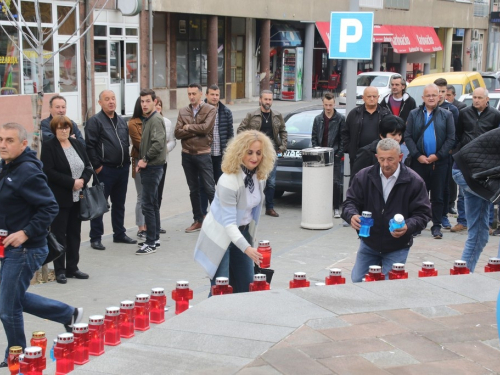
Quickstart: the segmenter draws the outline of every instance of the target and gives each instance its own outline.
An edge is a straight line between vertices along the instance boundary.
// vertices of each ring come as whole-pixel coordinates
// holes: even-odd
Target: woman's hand
[[[84,180],[82,179],[76,179],[74,183],[73,189],[74,191],[78,191],[82,189],[84,185]]]
[[[263,257],[257,250],[257,249],[250,246],[246,248],[246,249],[244,252],[247,256],[251,258],[254,262],[255,263],[260,266],[260,263]]]

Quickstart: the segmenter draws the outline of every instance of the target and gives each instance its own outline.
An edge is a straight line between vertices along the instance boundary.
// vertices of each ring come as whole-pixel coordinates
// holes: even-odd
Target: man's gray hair
[[[386,138],[381,140],[380,140],[377,145],[377,150],[387,151],[395,149],[396,149],[399,155],[401,152],[400,144],[395,140],[391,138]]]
[[[2,125],[0,125],[0,129],[13,130],[17,130],[18,134],[19,141],[22,142],[27,139],[27,132],[25,128],[21,125],[17,123],[6,123]]]
[[[263,90],[260,92],[260,96],[258,97],[262,98],[263,94],[269,94],[273,95],[273,92],[270,90]]]
[[[482,89],[483,90],[483,94],[485,97],[489,97],[489,93],[487,89],[483,87],[477,87],[476,90],[478,89]]]

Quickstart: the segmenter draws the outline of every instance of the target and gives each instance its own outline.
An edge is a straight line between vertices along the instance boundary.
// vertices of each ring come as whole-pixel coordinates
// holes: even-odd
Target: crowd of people
[[[220,88],[210,84],[204,95],[200,84],[190,84],[187,89],[190,104],[180,110],[175,125],[162,115],[162,101],[152,89],[142,89],[128,125],[116,112],[116,96],[108,89],[99,94],[100,111],[86,122],[84,138],[75,123],[66,116],[66,99],[58,94],[50,99],[50,116],[42,121],[42,142],[41,163],[27,145],[26,129],[12,122],[0,126],[0,228],[9,232],[3,243],[6,249],[0,273],[0,316],[7,335],[8,345],[26,345],[22,311],[64,324],[67,330],[81,319],[84,310],[26,292],[33,274],[43,263],[47,254],[47,231],[52,232],[65,249],[64,255],[53,262],[57,284],[67,284],[67,278],[88,279],[89,275],[78,268],[81,232],[80,206],[81,192],[95,174],[104,185],[104,194],[111,206],[113,242],[139,246],[136,255],[152,255],[161,244],[160,208],[169,154],[180,139],[183,168],[188,187],[194,222],[185,229],[186,233],[200,232],[195,248],[195,259],[205,270],[213,285],[218,276],[228,277],[235,292],[246,292],[262,257],[254,246],[254,237],[264,203],[266,216],[279,217],[274,207],[277,160],[287,149],[287,133],[283,116],[272,108],[273,93],[265,89],[259,95],[259,109],[247,114],[234,134],[232,111],[220,101]],[[414,240],[432,219],[431,234],[434,239],[442,239],[444,228],[456,232],[469,230],[462,257],[472,272],[492,230],[493,197],[498,196],[497,186],[488,182],[488,177],[499,174],[497,157],[478,165],[476,156],[488,142],[500,141],[500,112],[488,105],[488,91],[482,87],[474,90],[472,107],[465,107],[455,99],[455,89],[442,78],[424,88],[422,105],[417,107],[414,99],[406,93],[406,81],[401,75],[391,77],[391,93],[380,100],[377,87],[367,87],[363,94],[363,104],[350,111],[345,118],[335,110],[335,96],[329,92],[323,95],[323,112],[314,119],[311,137],[312,146],[330,147],[334,150],[333,213],[360,231],[363,211],[371,212],[374,223],[370,237],[362,237],[351,277],[353,282],[361,282],[370,265],[379,264],[386,276],[393,263],[405,263]],[[135,212],[138,239],[129,238],[124,227],[126,193],[130,174],[134,180],[137,193]],[[94,250],[106,250],[101,241],[104,230],[102,216],[90,221],[90,243]],[[342,198],[342,161],[345,153],[350,158],[350,179],[346,197]],[[389,232],[388,223],[397,214],[403,214],[405,222],[401,228]],[[452,228],[447,217],[448,213],[458,213],[457,224]],[[5,212],[13,213],[7,220]]]

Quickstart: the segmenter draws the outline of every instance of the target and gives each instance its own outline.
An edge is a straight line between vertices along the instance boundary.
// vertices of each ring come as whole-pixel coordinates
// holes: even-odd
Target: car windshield
[[[290,117],[286,122],[286,128],[288,133],[295,134],[307,134],[311,135],[313,122],[315,117],[323,111],[320,110],[316,110],[312,111],[307,111],[295,114]]]
[[[357,86],[366,86],[383,87],[387,87],[389,78],[388,76],[366,75],[359,75],[357,79]]]
[[[483,79],[485,83],[487,90],[491,92],[491,91],[495,91],[496,89],[500,88],[500,83],[498,79],[496,77],[492,76],[483,76]]]
[[[422,86],[418,86],[408,87],[406,91],[416,102],[417,106],[420,106],[423,102],[422,98],[425,85],[420,85]],[[457,99],[462,95],[463,89],[463,85],[459,84],[453,84],[455,91],[457,95]]]

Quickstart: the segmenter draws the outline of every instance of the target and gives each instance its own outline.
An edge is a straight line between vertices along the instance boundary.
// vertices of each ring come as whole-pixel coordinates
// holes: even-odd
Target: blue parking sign
[[[349,59],[372,60],[373,27],[374,17],[373,12],[331,12],[330,35],[329,59]]]

